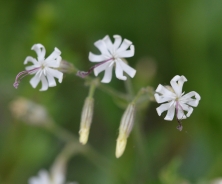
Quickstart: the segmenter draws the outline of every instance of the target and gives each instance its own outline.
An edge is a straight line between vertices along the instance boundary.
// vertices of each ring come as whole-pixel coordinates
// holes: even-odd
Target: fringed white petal
[[[180,98],[180,102],[181,100],[182,102],[194,107],[197,107],[199,103],[199,101],[201,98],[199,94],[193,91],[191,92],[190,92]],[[196,99],[190,98],[194,96]]]
[[[126,76],[123,75],[123,69],[120,64],[120,62],[116,62],[116,68],[115,69],[116,77],[121,80],[126,80],[127,79]]]
[[[45,76],[43,75],[41,75],[42,89],[41,87],[40,91],[46,91],[48,88],[48,82]]]
[[[107,57],[103,55],[96,55],[90,52],[89,55],[89,60],[92,62],[99,62],[103,61],[107,59]]]
[[[121,66],[123,71],[125,72],[132,78],[135,76],[136,72],[136,70],[128,65],[120,59],[116,62],[120,63],[120,67]]]
[[[172,82],[170,82],[173,89],[178,96],[180,96],[182,94],[182,90],[184,82],[185,82],[188,80],[183,76],[176,75],[171,81]]]
[[[47,78],[49,87],[53,87],[56,86],[56,82],[53,76],[48,72],[46,76]]]
[[[38,65],[38,63],[36,59],[30,56],[26,57],[26,58],[24,62],[24,64],[28,64],[26,63],[31,62],[35,65]]]
[[[45,59],[45,61],[49,67],[51,67],[58,68],[60,65],[60,63],[62,59],[60,55],[61,55],[61,51],[59,49],[55,48],[54,51],[50,54],[51,55],[46,58],[48,59]]]
[[[108,48],[106,46],[105,42],[102,40],[100,40],[94,43],[94,44],[100,51],[102,55],[110,55],[109,51],[108,53]]]
[[[167,103],[161,105],[157,108],[156,109],[159,116],[161,116],[161,115],[164,111],[168,110],[173,103],[171,102]]]
[[[37,55],[38,59],[38,61],[43,60],[44,60],[46,51],[44,46],[41,44],[37,44],[33,45],[31,49],[35,51]]]
[[[113,37],[115,40],[113,46],[113,47],[116,51],[119,47],[122,41],[122,40],[121,36],[118,35],[114,35]]]
[[[176,94],[172,92],[165,87],[160,84],[159,84],[156,90],[156,92],[161,94],[163,97],[170,98],[172,100],[176,98]],[[160,102],[156,101],[159,103],[162,103]]]
[[[172,104],[168,110],[168,111],[164,119],[170,121],[172,121],[174,117],[175,111],[175,106],[173,102]]]
[[[109,66],[111,62],[107,62],[105,63],[104,63],[95,68],[94,67],[94,72],[95,76],[98,76],[99,73],[103,71]]]
[[[193,108],[185,104],[181,103],[180,102],[180,107],[185,111],[187,111],[186,117],[188,117],[192,114],[193,110]],[[185,119],[184,117],[183,119]]]
[[[109,53],[113,52],[113,45],[109,36],[108,35],[104,37],[103,40],[105,42],[107,49],[111,52]]]
[[[127,50],[130,45],[132,45],[132,42],[126,39],[124,39],[121,45],[117,50],[118,53],[120,53]]]
[[[36,88],[40,81],[40,77],[38,73],[37,72],[33,78],[32,76],[32,79],[30,81],[31,86],[34,88]]]
[[[162,95],[160,95],[157,93],[155,93],[154,96],[157,102],[158,103],[162,103],[167,102],[172,100],[172,98],[171,97],[167,97]]]
[[[109,66],[105,69],[105,73],[103,78],[101,82],[104,83],[109,83],[111,81],[112,77],[112,73],[113,65],[110,66]]]
[[[134,56],[135,50],[135,49],[134,45],[131,45],[130,48],[130,50],[127,50],[119,52],[119,49],[117,52],[119,57],[122,58],[128,58]]]
[[[55,69],[47,68],[47,75],[49,73],[50,74],[54,77],[58,79],[59,83],[61,83],[63,78],[63,73]]]

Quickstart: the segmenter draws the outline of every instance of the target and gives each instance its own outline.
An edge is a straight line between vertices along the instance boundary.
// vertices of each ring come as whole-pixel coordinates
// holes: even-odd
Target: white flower
[[[58,78],[58,80],[61,84],[63,77],[63,73],[54,68],[59,68],[61,60],[61,52],[59,49],[55,48],[51,55],[49,56],[45,59],[45,55],[46,51],[44,46],[40,44],[35,44],[31,49],[35,51],[37,55],[37,59],[33,58],[34,57],[29,56],[25,59],[24,64],[26,64],[29,62],[33,63],[33,65],[26,67],[26,71],[21,72],[17,75],[15,80],[14,87],[17,88],[21,79],[27,75],[30,74],[35,74],[35,76],[30,80],[30,84],[31,84],[33,88],[36,88],[40,81],[42,82],[42,87],[39,91],[44,91],[48,89],[48,87],[52,87],[56,86],[56,82],[54,78]]]
[[[187,80],[184,76],[180,76],[176,75],[170,82],[172,87],[165,87],[160,84],[159,85],[156,90],[155,97],[155,98],[158,104],[159,103],[168,102],[161,105],[156,109],[159,116],[163,113],[161,112],[167,111],[167,113],[164,119],[170,121],[173,119],[176,109],[176,117],[178,121],[179,125],[178,129],[182,131],[182,126],[180,121],[178,120],[185,119],[190,116],[193,111],[193,107],[197,107],[199,102],[201,98],[199,94],[193,91],[188,93],[184,95],[184,91],[182,94],[182,89],[183,85]],[[184,113],[184,111],[187,111],[187,114]],[[196,98],[191,98],[194,97]]]
[[[93,44],[100,50],[101,54],[102,55],[96,55],[90,52],[89,55],[89,60],[92,62],[98,62],[100,63],[94,66],[87,72],[82,72],[80,71],[76,74],[81,77],[84,77],[90,73],[94,70],[94,73],[97,77],[100,72],[105,71],[105,74],[101,82],[105,83],[109,83],[111,81],[112,75],[112,70],[115,65],[115,73],[117,78],[121,80],[125,80],[128,78],[127,77],[123,75],[123,72],[127,73],[132,79],[135,76],[136,72],[136,70],[129,66],[123,58],[128,58],[133,56],[135,51],[134,45],[132,45],[132,42],[126,39],[122,40],[121,36],[117,35],[113,35],[115,40],[113,44],[109,36],[105,36],[103,39],[96,42]],[[131,48],[128,50],[129,46]]]

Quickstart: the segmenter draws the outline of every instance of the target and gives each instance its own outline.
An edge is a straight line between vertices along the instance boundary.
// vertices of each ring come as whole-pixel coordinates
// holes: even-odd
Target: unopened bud
[[[45,108],[44,107],[33,102],[25,98],[21,97],[18,98],[10,103],[9,108],[11,110],[12,114],[15,118],[23,121],[29,124],[37,125],[41,125],[47,123],[48,123],[49,119],[50,119]]]
[[[90,97],[87,97],[84,103],[83,109],[82,111],[80,127],[80,132],[79,130],[80,137],[79,139],[80,143],[85,144],[87,143],[90,129],[91,124],[93,115],[94,99]]]
[[[127,139],[132,129],[134,123],[135,109],[135,105],[134,103],[130,103],[124,113],[122,117],[120,126],[119,131],[119,135],[117,139],[116,152],[116,157],[119,158],[124,153],[127,142]]]

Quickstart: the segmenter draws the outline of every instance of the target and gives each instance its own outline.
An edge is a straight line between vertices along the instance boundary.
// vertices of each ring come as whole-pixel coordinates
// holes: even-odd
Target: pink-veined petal
[[[101,82],[104,83],[109,83],[111,81],[112,77],[112,70],[114,65],[112,63],[111,67],[110,65],[105,69],[105,73],[103,78]]]
[[[89,60],[92,62],[101,62],[107,59],[108,58],[104,55],[96,55],[90,52],[89,55]]]
[[[113,61],[109,61],[111,62],[106,62],[94,68],[94,72],[95,76],[98,76],[98,74],[106,69]]]
[[[173,89],[178,96],[180,96],[182,94],[182,90],[184,82],[185,82],[188,80],[183,76],[176,75],[170,82]]]
[[[122,58],[128,58],[134,56],[135,50],[135,49],[134,45],[131,45],[130,48],[130,50],[127,50],[119,52],[119,49],[117,52],[119,57]]]
[[[36,88],[39,83],[41,79],[38,73],[37,72],[33,78],[32,76],[32,79],[30,81],[31,86],[34,88]]]
[[[126,80],[127,78],[127,77],[123,75],[123,70],[122,66],[121,66],[119,61],[118,61],[115,63],[116,65],[115,69],[116,77],[121,80]]]
[[[36,59],[30,56],[28,56],[27,58],[26,56],[26,60],[25,58],[24,64],[28,64],[26,63],[31,62],[35,65],[39,65]]]
[[[37,55],[38,59],[38,61],[43,60],[44,60],[46,51],[44,46],[41,44],[37,44],[33,45],[31,49],[35,51]]]
[[[117,52],[120,53],[127,50],[130,45],[132,45],[132,42],[126,39],[124,39],[121,45],[118,49]]]
[[[43,75],[41,75],[42,89],[41,87],[40,91],[46,91],[48,88],[48,82],[45,76]]]
[[[125,72],[132,78],[135,76],[136,72],[136,70],[128,65],[120,59],[116,62],[119,63],[123,71]]]
[[[63,73],[55,69],[47,68],[47,73],[49,73],[54,77],[58,79],[59,83],[61,83],[63,78]]]
[[[118,49],[120,45],[122,40],[121,36],[118,35],[114,35],[113,37],[115,40],[113,45],[113,49],[117,50]]]
[[[173,103],[168,110],[166,115],[164,119],[170,121],[172,121],[174,117],[175,113],[175,106]]]

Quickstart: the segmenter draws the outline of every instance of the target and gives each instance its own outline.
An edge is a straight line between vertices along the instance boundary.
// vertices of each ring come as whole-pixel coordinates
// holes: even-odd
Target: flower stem
[[[102,170],[108,175],[112,175],[112,177],[114,177],[118,176],[120,180],[126,181],[127,179],[128,178],[123,178],[121,171],[118,170],[111,162],[98,152],[92,147],[89,144],[85,145],[80,144],[76,136],[72,134],[68,131],[57,125],[53,122],[48,123],[48,126],[45,126],[46,129],[57,137],[65,142],[69,145],[73,145],[73,149],[70,149],[70,146],[67,152],[65,152],[69,157],[73,156],[73,154],[81,153],[83,155],[97,167]],[[112,173],[111,171],[112,169]],[[114,173],[113,171],[114,169]]]

